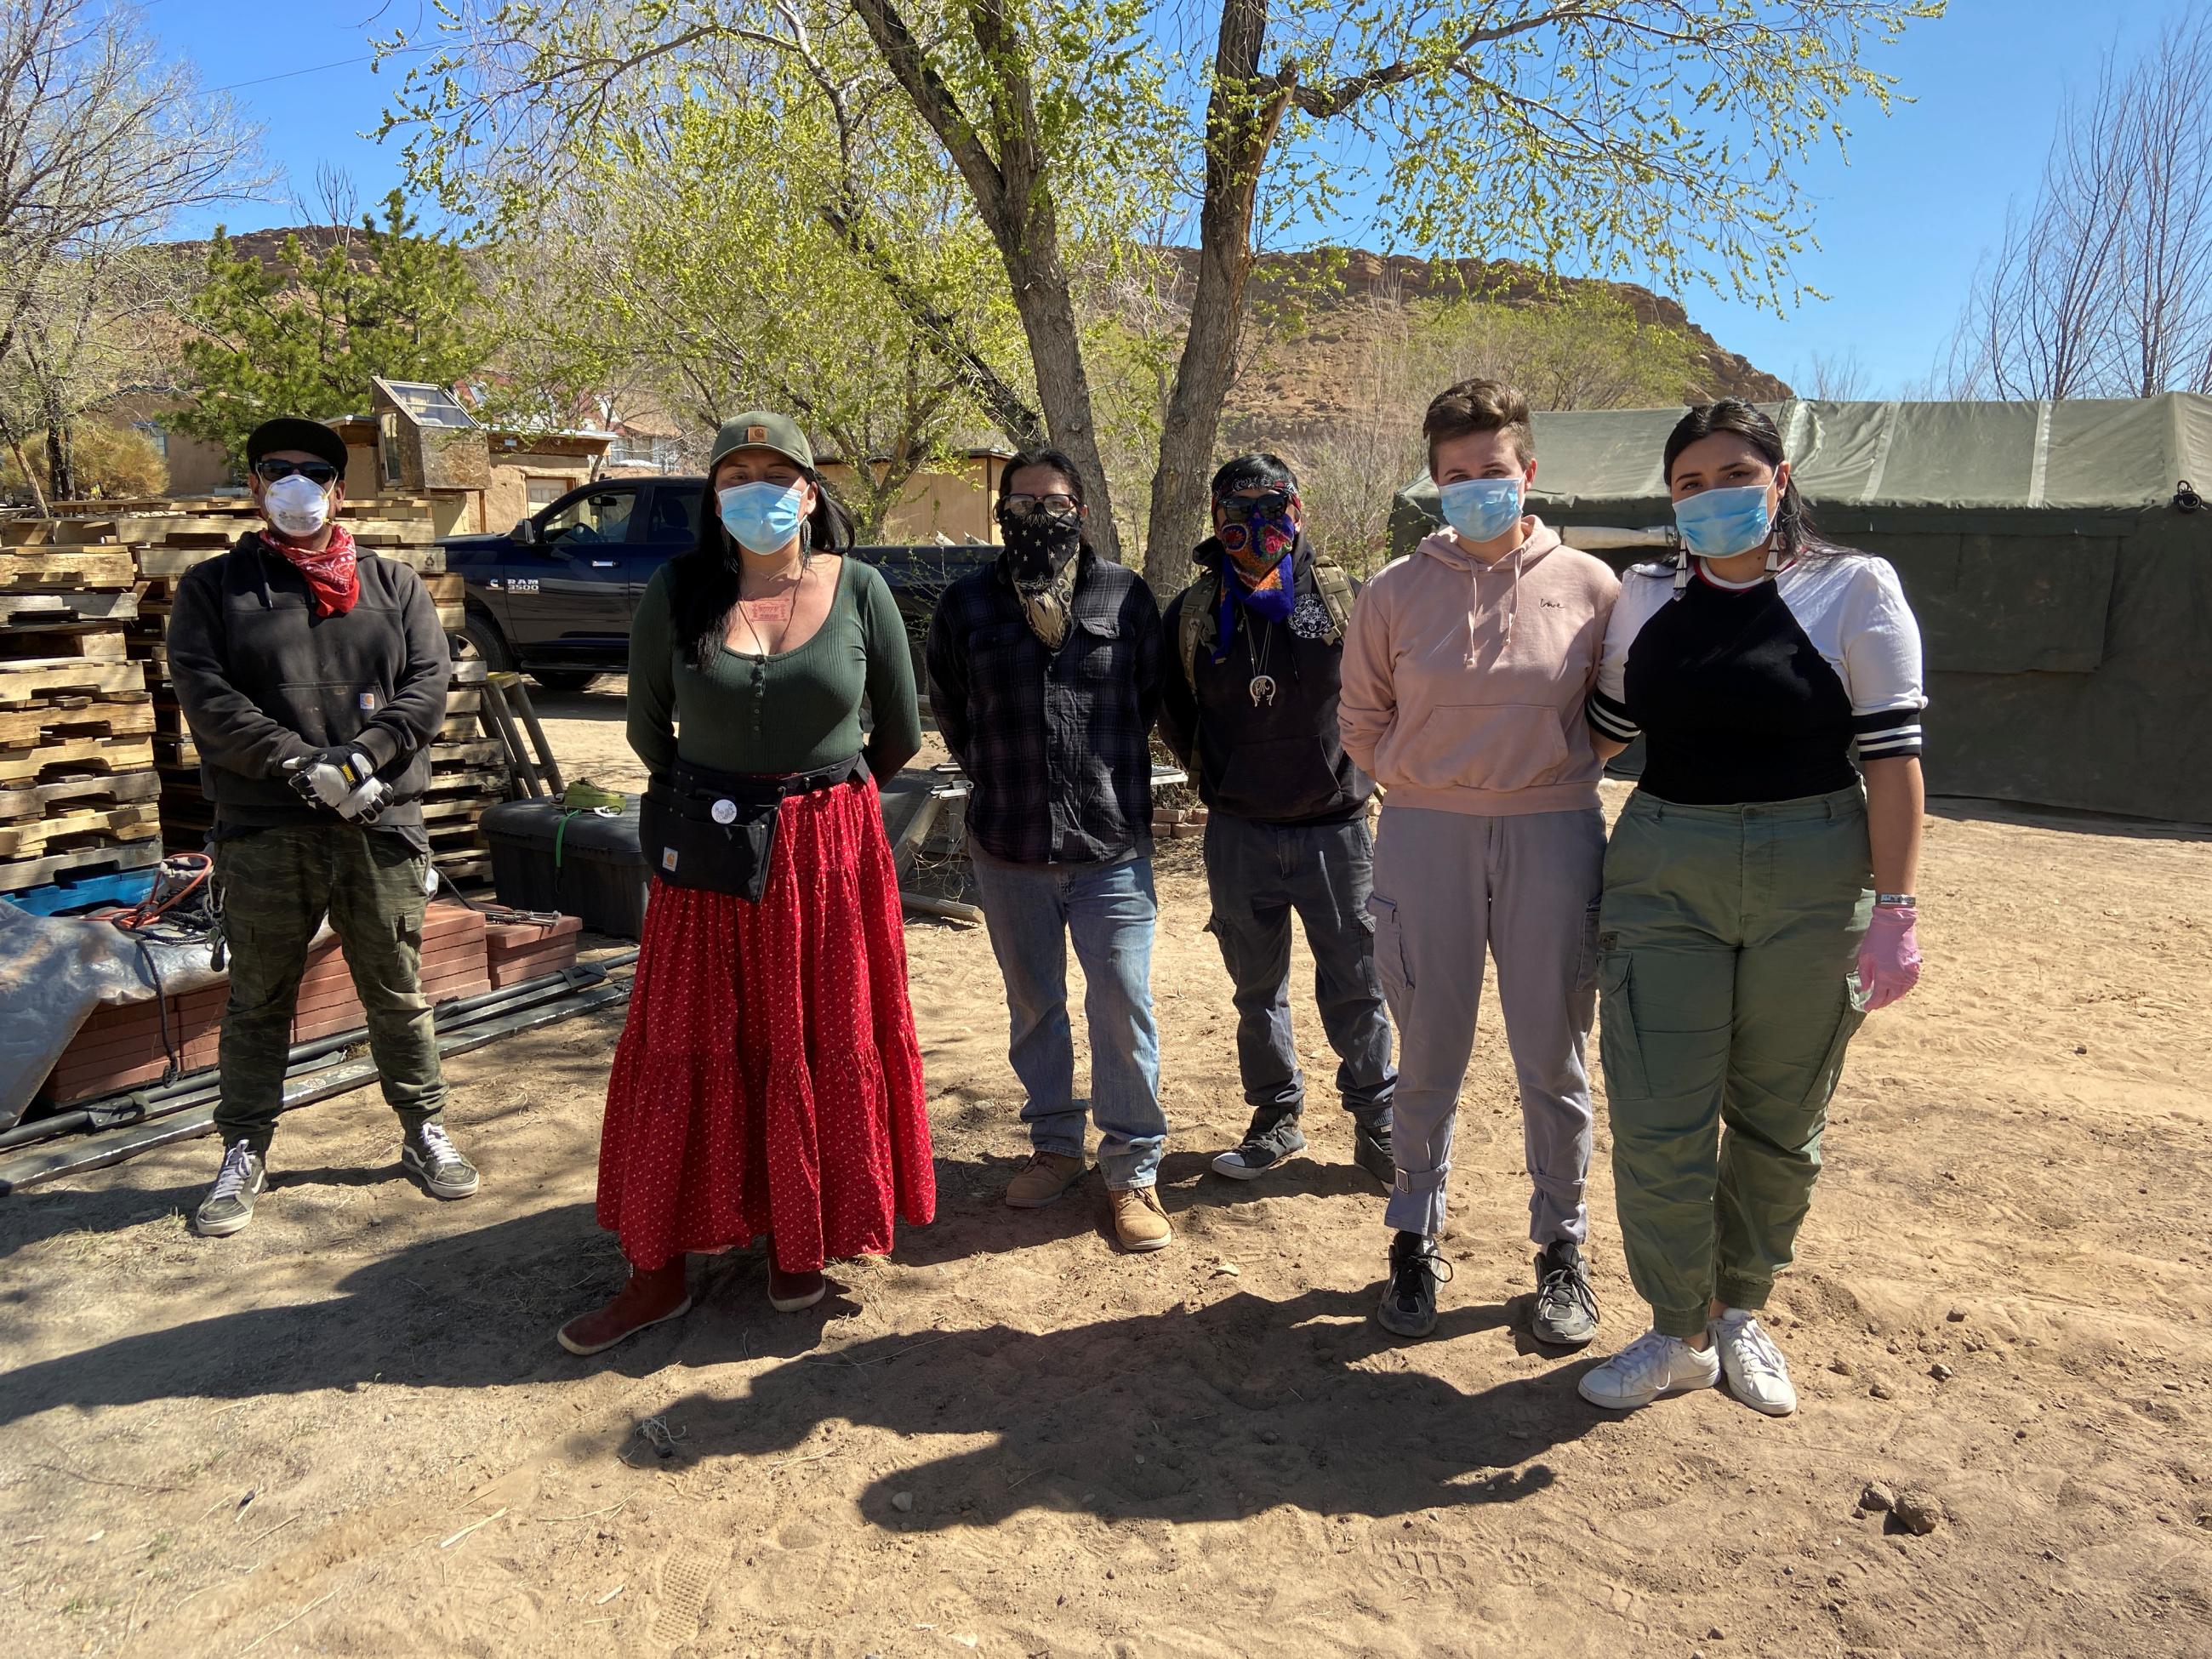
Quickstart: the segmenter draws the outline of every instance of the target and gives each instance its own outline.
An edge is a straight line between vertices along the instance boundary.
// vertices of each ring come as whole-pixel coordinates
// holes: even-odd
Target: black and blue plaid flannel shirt
[[[954,582],[938,605],[927,645],[931,704],[942,736],[973,783],[966,829],[989,854],[1026,865],[1109,862],[1150,849],[1152,811],[1149,738],[1158,709],[1164,653],[1161,616],[1152,592],[1137,572],[1085,553],[1073,604],[1069,633],[1058,652],[1048,651],[1028,625],[1002,560]]]

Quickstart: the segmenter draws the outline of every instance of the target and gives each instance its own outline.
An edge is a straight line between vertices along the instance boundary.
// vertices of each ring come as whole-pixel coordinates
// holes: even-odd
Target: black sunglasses
[[[1255,498],[1232,494],[1218,497],[1216,504],[1226,520],[1231,522],[1247,522],[1255,515],[1280,516],[1288,512],[1297,499],[1293,492],[1281,489],[1273,489]]]
[[[328,488],[339,476],[339,469],[330,463],[320,461],[295,462],[273,459],[264,459],[253,464],[253,471],[264,483],[273,483],[296,473],[321,488]]]

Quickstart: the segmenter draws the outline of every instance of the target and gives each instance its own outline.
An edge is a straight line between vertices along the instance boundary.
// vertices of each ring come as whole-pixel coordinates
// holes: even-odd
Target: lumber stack
[[[228,984],[219,981],[160,1000],[99,1008],[84,1024],[52,1073],[44,1093],[58,1106],[161,1080],[174,1051],[181,1074],[215,1066]],[[484,915],[456,903],[433,903],[424,922],[422,949],[422,988],[432,1005],[484,994],[494,988],[488,969]],[[291,1039],[295,1045],[360,1028],[366,1019],[336,936],[326,933],[311,951],[295,1014]]]
[[[487,968],[491,988],[496,990],[577,965],[582,921],[575,915],[563,915],[553,923],[492,922],[486,931]]]
[[[152,763],[158,769],[157,798],[151,805],[163,839],[172,849],[201,848],[212,826],[212,809],[201,790],[200,758],[171,684],[165,634],[180,581],[191,568],[228,550],[260,520],[244,495],[61,504],[54,519],[13,520],[0,530],[18,556],[96,569],[116,586],[107,617],[125,648],[115,653],[125,672],[137,672],[142,696],[150,696],[138,739],[150,742]],[[478,712],[483,669],[477,664],[473,683],[458,668],[444,726],[432,750],[433,783],[424,803],[424,817],[441,871],[456,882],[487,878],[489,866],[477,829],[483,807],[507,798],[509,784],[503,750],[482,737]],[[465,587],[460,575],[445,571],[428,498],[387,496],[349,502],[340,514],[364,553],[402,560],[422,572],[447,633],[459,635],[465,620]]]
[[[43,544],[11,527],[0,552],[0,895],[26,895],[62,884],[98,887],[160,860],[158,785],[149,736],[155,723],[143,665],[129,658],[128,633],[137,617],[133,567],[127,552]]]

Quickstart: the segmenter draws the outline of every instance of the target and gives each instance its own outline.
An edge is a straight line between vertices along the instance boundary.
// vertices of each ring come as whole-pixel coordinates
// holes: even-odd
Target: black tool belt
[[[640,804],[640,845],[651,870],[670,885],[732,894],[757,903],[762,896],[770,868],[779,807],[786,798],[841,786],[866,775],[858,756],[828,768],[781,778],[745,777],[677,762],[671,779],[653,779]]]

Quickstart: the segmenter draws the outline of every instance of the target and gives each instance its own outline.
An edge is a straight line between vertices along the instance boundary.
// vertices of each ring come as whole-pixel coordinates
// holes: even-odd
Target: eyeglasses
[[[1216,505],[1224,519],[1231,522],[1246,522],[1255,516],[1280,517],[1291,510],[1297,503],[1297,497],[1291,491],[1275,489],[1255,497],[1231,495],[1217,498]]]
[[[301,475],[320,488],[327,488],[339,477],[339,469],[329,463],[322,461],[295,462],[273,459],[264,459],[253,464],[253,473],[266,483],[273,483],[295,474]]]
[[[1028,516],[1040,512],[1054,515],[1073,515],[1080,511],[1080,504],[1073,495],[1063,493],[1036,495],[1018,493],[1008,495],[1002,498],[1000,507],[1001,515]]]

